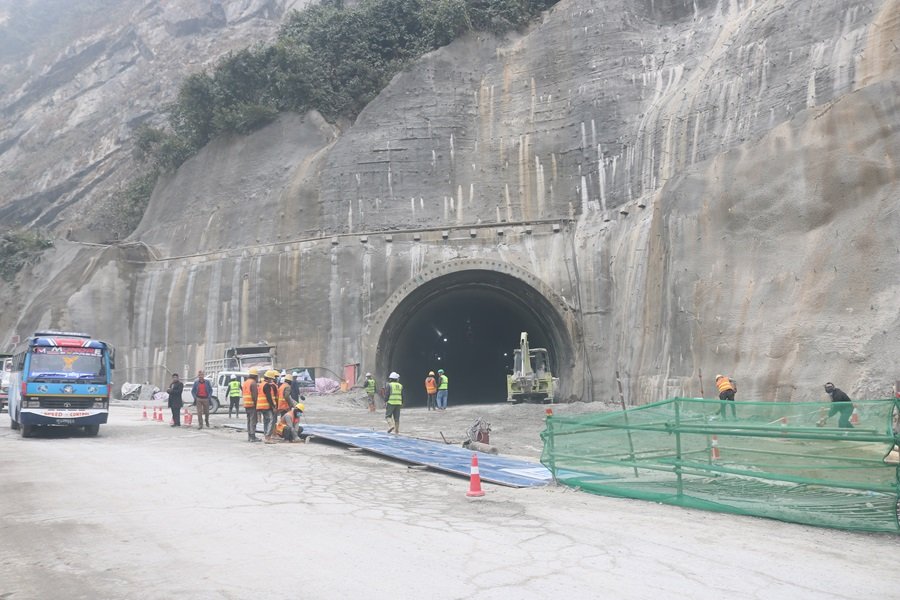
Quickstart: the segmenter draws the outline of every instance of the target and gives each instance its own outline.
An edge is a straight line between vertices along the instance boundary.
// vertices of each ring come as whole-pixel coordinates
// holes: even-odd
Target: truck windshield
[[[64,380],[68,381],[101,382],[105,381],[105,367],[101,349],[82,349],[54,347],[35,347],[30,361],[29,380],[36,381]]]

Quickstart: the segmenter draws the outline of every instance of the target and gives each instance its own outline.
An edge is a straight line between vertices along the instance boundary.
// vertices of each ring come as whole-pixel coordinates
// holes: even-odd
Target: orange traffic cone
[[[146,407],[146,405],[143,406],[142,420],[147,420],[148,418]]]
[[[472,456],[472,460],[470,470],[470,488],[466,495],[469,497],[480,497],[484,495],[484,492],[481,487],[481,482],[478,463],[477,454],[473,453]]]
[[[157,408],[158,407],[154,406],[152,408],[153,411],[152,415],[151,420],[156,421],[157,419]]]
[[[189,409],[185,409],[186,413],[185,417],[186,417],[185,425],[189,427],[192,425],[192,413],[187,410]]]
[[[553,412],[552,408],[549,407],[545,409],[545,413],[546,417],[551,417],[553,416]]]
[[[859,424],[859,416],[858,409],[854,408],[850,419],[850,423],[855,426]]]
[[[713,435],[711,439],[710,451],[711,459],[714,460],[720,460],[720,455],[719,448],[717,436]]]
[[[157,421],[159,422],[163,422],[164,420],[163,415],[163,411],[161,407],[158,408],[157,417]]]

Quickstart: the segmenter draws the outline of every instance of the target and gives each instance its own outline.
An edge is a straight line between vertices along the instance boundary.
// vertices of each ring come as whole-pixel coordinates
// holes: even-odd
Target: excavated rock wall
[[[900,4],[896,0],[616,1],[563,0],[529,31],[502,41],[475,35],[429,55],[403,73],[343,132],[314,115],[288,116],[250,137],[218,140],[158,187],[130,248],[57,250],[55,261],[71,261],[51,285],[29,284],[38,292],[11,329],[75,324],[119,339],[130,370],[161,364],[193,367],[231,342],[263,337],[285,349],[287,362],[316,361],[337,367],[369,353],[371,317],[392,293],[430,267],[464,258],[507,261],[533,274],[574,305],[573,338],[583,345],[577,368],[589,372],[572,391],[585,399],[610,399],[615,393],[614,371],[624,374],[629,402],[645,402],[676,394],[700,395],[699,369],[709,397],[717,370],[739,379],[742,398],[814,399],[827,379],[856,396],[885,397],[897,374],[891,364],[900,331],[898,212],[898,51]],[[526,222],[565,225],[559,234],[514,235],[502,246],[489,236],[443,241],[437,230],[522,226]],[[93,306],[120,306],[126,317]]]

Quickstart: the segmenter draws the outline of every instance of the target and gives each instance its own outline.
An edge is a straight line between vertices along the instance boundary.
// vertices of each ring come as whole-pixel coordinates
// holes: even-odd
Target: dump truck
[[[527,332],[521,332],[520,339],[520,347],[514,350],[514,359],[513,372],[507,375],[508,402],[516,403],[523,402],[543,403],[553,401],[555,384],[559,381],[551,374],[548,350],[541,348],[529,348]]]

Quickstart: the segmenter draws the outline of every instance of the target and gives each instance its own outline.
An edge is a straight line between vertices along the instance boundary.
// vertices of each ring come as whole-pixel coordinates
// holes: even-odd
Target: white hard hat
[[[284,370],[282,370],[280,374],[280,376],[284,377],[285,375],[286,377],[286,371]]]
[[[391,372],[389,376],[390,379],[399,379],[399,374],[395,372]]]
[[[364,375],[367,377],[371,377],[371,373],[369,372],[368,372]]]
[[[237,376],[233,374],[230,377],[231,380],[236,380],[237,378]]]

